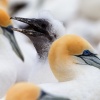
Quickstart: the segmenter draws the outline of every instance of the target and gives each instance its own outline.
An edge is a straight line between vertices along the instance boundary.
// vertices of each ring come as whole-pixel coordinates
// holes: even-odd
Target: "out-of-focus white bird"
[[[71,1],[67,0],[62,0],[64,1],[60,0],[44,0],[44,1],[40,9],[41,10],[49,10],[55,17],[57,19],[63,22],[65,23],[63,24],[66,24],[71,21],[77,17],[77,15],[79,8],[80,0],[69,0]]]
[[[48,53],[50,45],[51,45],[54,40],[58,38],[64,34],[65,34],[65,29],[61,22],[60,22],[57,20],[53,18],[51,14],[45,11],[39,14],[38,18],[32,18],[34,19],[25,18],[13,17],[11,18],[28,24],[33,28],[31,30],[21,29],[14,29],[12,30],[18,31],[23,33],[29,37],[33,43],[37,53],[36,56],[35,61],[34,59],[33,69],[31,69],[30,78],[29,76],[29,81],[36,83],[54,82],[56,82],[57,81],[53,75],[50,69],[47,58]],[[40,36],[37,35],[42,35]],[[38,36],[35,36],[36,35]]]
[[[18,16],[26,18],[31,18],[36,17],[37,13],[38,12],[42,10],[49,10],[55,17],[57,19],[61,21],[66,25],[67,25],[67,23],[73,20],[77,17],[77,14],[79,10],[80,0],[69,0],[71,1],[67,0],[62,0],[64,1],[60,0],[23,0],[25,1],[21,0],[10,0],[10,4],[11,2],[10,7],[13,3],[15,5],[19,4],[20,5],[24,3],[26,3],[26,6],[21,9],[12,16]],[[21,25],[23,28],[23,25],[25,26],[24,24],[16,22],[14,22],[18,25]],[[26,13],[27,11],[27,15]]]
[[[100,93],[100,79],[99,81],[100,75],[100,59],[98,56],[98,55],[90,44],[84,39],[76,35],[72,34],[68,35],[66,35],[56,40],[51,46],[49,53],[49,60],[50,66],[56,78],[58,79],[59,83],[54,83],[44,84],[40,85],[41,88],[46,91],[53,94],[61,96],[70,98],[72,100],[99,100],[100,98],[99,91]]]
[[[100,8],[100,0],[79,0],[81,1],[80,5],[80,9],[78,10],[80,10],[80,14],[85,17],[91,19],[96,20],[100,20],[100,12],[99,14]]]
[[[69,99],[57,96],[56,96],[52,94],[47,93],[39,88],[39,87],[31,83],[20,83],[16,84],[9,89],[5,97],[6,98],[2,100],[69,100]]]
[[[43,0],[39,1],[41,0],[9,0],[9,6],[10,12],[12,16],[17,16],[29,18],[33,18],[35,15],[36,17],[36,15],[38,11],[39,3]],[[15,22],[14,20],[14,23],[18,26],[24,27],[25,25],[23,23]],[[26,13],[27,11],[27,15]]]
[[[9,87],[16,82],[17,71],[15,66],[17,65],[13,62],[16,62],[18,59],[20,63],[22,59],[23,61],[24,59],[24,58],[20,49],[14,35],[13,31],[11,30],[12,26],[12,23],[10,19],[10,16],[7,14],[5,6],[2,4],[6,4],[2,1],[4,0],[0,1],[0,98],[4,95]]]

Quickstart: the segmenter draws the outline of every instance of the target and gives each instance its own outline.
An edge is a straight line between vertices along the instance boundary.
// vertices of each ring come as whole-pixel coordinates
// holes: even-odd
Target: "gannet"
[[[12,19],[13,19],[26,23],[32,27],[32,29],[30,30],[23,29],[19,29],[13,28],[13,30],[21,32],[30,38],[33,44],[36,49],[37,53],[36,58],[34,61],[33,69],[31,69],[31,72],[29,76],[29,81],[35,83],[53,82],[57,81],[51,71],[48,63],[47,57],[49,48],[51,44],[54,40],[58,38],[64,34],[65,34],[65,29],[61,22],[53,18],[53,17],[49,12],[45,11],[41,12],[40,11],[38,18],[29,19],[29,18],[12,17]],[[39,35],[43,35],[41,36],[37,36],[39,37],[35,36],[34,38],[34,34],[37,35],[35,34]]]
[[[99,96],[100,90],[100,60],[99,56],[89,42],[82,38],[76,35],[72,34],[68,35],[65,35],[58,39],[54,41],[52,45],[51,46],[48,56],[49,61],[51,69],[53,73],[59,82],[60,83],[52,83],[38,85],[47,92],[57,95],[70,98],[72,100],[100,100],[100,94]]]
[[[14,63],[16,60],[17,59],[21,60],[19,61],[24,60],[24,58],[20,49],[18,45],[14,36],[14,32],[10,29],[12,28],[12,23],[8,14],[1,6],[0,11],[0,98],[5,94],[7,90],[12,84],[16,82],[17,71],[16,68],[17,67],[15,63]]]
[[[9,41],[13,49],[17,55],[18,55],[22,60],[24,60],[23,56],[14,36],[14,32],[12,31],[11,28],[14,27],[12,26],[12,23],[10,19],[10,17],[5,10],[5,9],[2,8],[2,7],[0,7],[0,28],[1,28],[1,33],[3,33],[4,32],[4,35],[6,36],[6,38],[8,38]],[[3,5],[4,7],[3,2],[0,1],[0,5]],[[4,3],[4,4],[7,5]],[[5,1],[6,2],[6,1]],[[6,33],[6,34],[5,34]]]
[[[69,100],[69,99],[61,97],[58,96],[58,97],[54,95],[47,93],[39,88],[37,85],[31,83],[27,83],[23,82],[25,83],[18,83],[12,86],[8,91],[5,97],[5,100]]]

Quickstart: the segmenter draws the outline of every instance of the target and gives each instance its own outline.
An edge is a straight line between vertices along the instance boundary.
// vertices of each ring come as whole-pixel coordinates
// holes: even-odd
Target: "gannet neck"
[[[37,52],[37,54],[39,58],[39,59],[44,60],[46,60],[48,56],[48,52],[51,44],[52,43],[48,41],[48,39],[42,36],[37,36],[39,37],[30,37],[30,39],[31,39],[34,46]]]

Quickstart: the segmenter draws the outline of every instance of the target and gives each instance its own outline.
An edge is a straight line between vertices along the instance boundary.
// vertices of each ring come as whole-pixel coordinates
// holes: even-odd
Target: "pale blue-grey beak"
[[[2,27],[2,28],[4,32],[5,37],[6,36],[10,43],[12,47],[12,48],[19,58],[23,61],[24,61],[24,59],[23,55],[21,51],[15,38],[13,30],[12,29],[11,30],[12,26],[7,26],[9,27]]]
[[[93,66],[94,66],[100,69],[100,59],[97,55],[97,54],[92,53],[89,51],[87,52],[90,54],[87,54],[83,55],[85,54],[80,55],[76,55],[76,56],[81,58],[85,63],[86,64]]]

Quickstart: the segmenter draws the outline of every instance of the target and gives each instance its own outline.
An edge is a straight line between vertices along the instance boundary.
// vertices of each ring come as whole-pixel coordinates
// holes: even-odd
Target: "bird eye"
[[[83,54],[84,56],[88,56],[92,54],[91,53],[89,50],[84,50]]]

